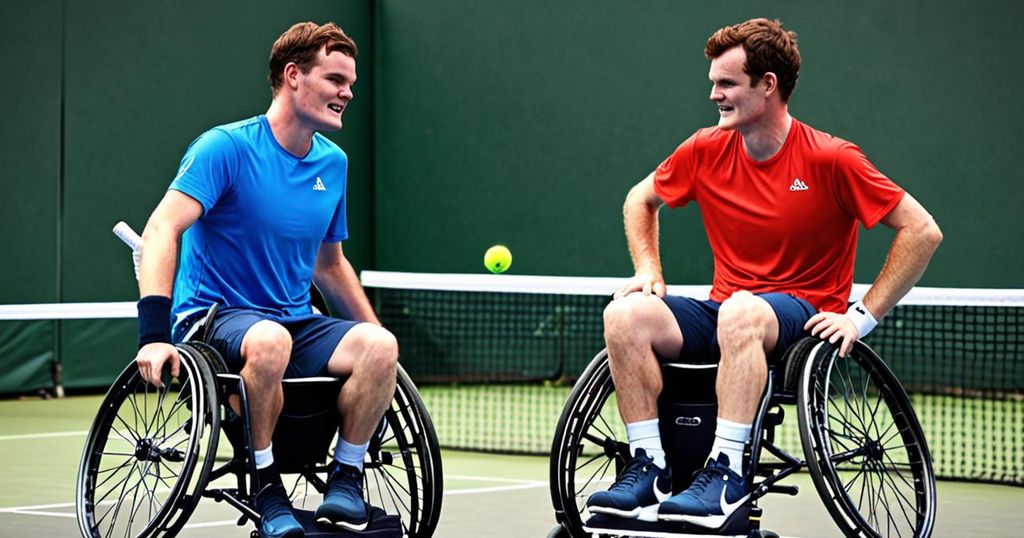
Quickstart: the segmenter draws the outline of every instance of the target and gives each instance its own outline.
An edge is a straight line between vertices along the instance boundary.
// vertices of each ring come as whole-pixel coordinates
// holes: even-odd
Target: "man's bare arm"
[[[634,267],[635,275],[624,287],[615,294],[617,298],[639,291],[647,295],[654,294],[660,297],[665,295],[666,289],[660,260],[658,214],[663,203],[656,193],[654,187],[654,172],[630,189],[624,204],[624,222],[627,241]]]
[[[189,196],[175,190],[169,190],[150,216],[142,236],[139,282],[140,297],[156,296],[171,298],[181,234],[202,215],[202,205]],[[140,347],[136,359],[142,377],[157,386],[162,386],[161,373],[165,363],[170,361],[172,377],[178,375],[179,359],[175,348],[168,343],[153,342]]]
[[[314,282],[333,311],[349,319],[380,324],[354,269],[343,253],[341,243],[322,243],[318,253],[314,273]]]
[[[897,231],[885,262],[879,274],[861,302],[873,319],[879,320],[892,309],[898,302],[920,279],[942,239],[942,233],[932,216],[907,192],[900,202],[881,222]],[[840,354],[844,357],[856,340],[862,336],[850,316],[833,313],[823,312],[812,317],[805,326],[806,330],[833,343],[842,340]]]

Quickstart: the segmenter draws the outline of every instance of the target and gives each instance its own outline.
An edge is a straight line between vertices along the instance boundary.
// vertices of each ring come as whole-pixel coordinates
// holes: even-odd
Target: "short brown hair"
[[[269,78],[272,90],[275,94],[283,83],[283,72],[286,64],[294,62],[304,74],[309,73],[312,68],[321,49],[325,47],[328,54],[332,52],[340,52],[355,59],[358,51],[355,42],[342,29],[332,22],[321,25],[311,22],[301,22],[293,25],[276,40],[272,47],[269,63]]]
[[[710,37],[705,47],[705,56],[709,59],[716,58],[728,50],[741,45],[746,53],[746,60],[743,71],[752,77],[751,85],[756,85],[766,73],[771,72],[778,77],[780,93],[783,102],[788,102],[789,97],[796,86],[801,59],[797,43],[797,36],[795,32],[785,30],[779,20],[770,20],[763,18],[756,18],[738,24],[721,28]]]

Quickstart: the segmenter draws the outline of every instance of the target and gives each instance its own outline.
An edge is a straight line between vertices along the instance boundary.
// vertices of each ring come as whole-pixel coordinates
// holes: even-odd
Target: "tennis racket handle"
[[[120,220],[113,228],[112,232],[134,251],[138,251],[141,245],[141,237],[126,223]]]

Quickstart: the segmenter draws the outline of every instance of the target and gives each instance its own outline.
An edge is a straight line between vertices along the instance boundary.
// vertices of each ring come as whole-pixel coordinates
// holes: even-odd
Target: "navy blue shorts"
[[[263,320],[273,321],[283,326],[292,336],[292,353],[284,378],[327,376],[327,363],[344,335],[359,322],[316,315],[295,320],[284,320],[266,313],[239,307],[225,307],[218,310],[208,337],[208,343],[219,352],[232,372],[239,373],[244,363],[241,354],[241,347],[246,332],[256,323]],[[188,329],[187,325],[180,329],[182,333]],[[205,312],[196,317],[201,320]],[[191,322],[187,320],[183,324]]]
[[[663,299],[675,317],[683,336],[683,345],[679,360],[688,364],[717,364],[722,356],[717,337],[717,318],[721,303],[709,300],[701,301],[687,297],[671,296],[666,295]],[[757,293],[755,295],[767,301],[774,311],[779,322],[779,333],[776,347],[767,357],[768,364],[775,364],[780,360],[787,349],[805,335],[803,327],[807,320],[815,314],[816,310],[806,301],[784,293]]]

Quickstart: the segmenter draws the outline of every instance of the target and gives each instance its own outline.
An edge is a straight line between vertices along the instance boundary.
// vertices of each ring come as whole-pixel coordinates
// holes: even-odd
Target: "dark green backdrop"
[[[1024,198],[1018,159],[1024,108],[1018,94],[1024,82],[1024,35],[1017,28],[1024,4],[1001,2],[739,2],[699,3],[674,1],[476,2],[383,2],[376,27],[387,30],[378,41],[376,265],[381,270],[480,272],[482,251],[492,243],[507,243],[514,253],[514,273],[609,276],[632,274],[621,225],[621,205],[628,188],[655,168],[689,133],[717,121],[702,51],[707,38],[716,28],[755,16],[777,17],[798,33],[804,62],[790,111],[799,119],[860,145],[874,163],[929,208],[945,232],[945,241],[921,285],[971,287],[1024,287],[1024,263],[1017,217]],[[674,283],[708,283],[712,262],[696,207],[662,212],[662,250],[667,280]],[[880,229],[863,235],[855,280],[870,283],[882,264],[892,234]]]
[[[373,52],[371,2],[325,0],[288,3],[269,0],[238,2],[100,0],[86,3],[47,0],[8,5],[0,22],[5,40],[0,66],[6,75],[0,94],[9,114],[2,124],[0,181],[6,200],[0,237],[5,263],[0,268],[0,304],[134,300],[137,296],[129,251],[109,232],[116,220],[125,220],[139,231],[167,187],[188,144],[207,128],[265,112],[270,102],[267,64],[271,43],[292,23],[304,20],[339,22],[360,46],[357,95],[341,132],[329,134],[350,156],[349,223],[352,238],[344,247],[357,269],[368,268],[372,259],[372,178]],[[78,320],[62,322],[0,322],[0,392],[25,391],[51,385],[50,364],[59,355],[67,388],[103,386],[134,356],[134,320]]]
[[[710,5],[673,1],[429,1],[198,2],[103,0],[86,3],[40,0],[7,6],[0,27],[6,37],[0,58],[6,82],[0,88],[8,117],[0,125],[0,185],[5,199],[0,238],[5,263],[0,266],[0,304],[132,300],[136,296],[128,252],[108,231],[119,218],[140,229],[168,183],[188,142],[210,126],[262,113],[270,103],[265,70],[270,44],[288,25],[299,20],[338,21],[356,38],[361,49],[358,86],[342,132],[330,135],[350,153],[350,229],[346,251],[358,269],[446,272],[481,272],[482,251],[493,243],[508,243],[515,255],[513,273],[625,277],[631,269],[622,232],[621,206],[624,195],[695,129],[715,123],[702,45],[715,28],[754,16],[778,17],[799,33],[804,63],[791,108],[795,117],[860,145],[879,168],[905,187],[935,215],[947,237],[922,285],[969,287],[1024,287],[1017,212],[1023,201],[1020,172],[1014,165],[1024,112],[1018,90],[1024,82],[1024,38],[1013,24],[1024,15],[1022,4],[999,2],[869,2],[820,5],[814,2],[727,2]],[[68,387],[103,386],[133,353],[133,321],[0,322],[0,393],[49,386],[50,366],[59,355]],[[667,279],[673,283],[707,283],[712,263],[695,206],[662,214],[662,247]],[[855,279],[870,282],[884,259],[891,233],[875,229],[863,235]]]

